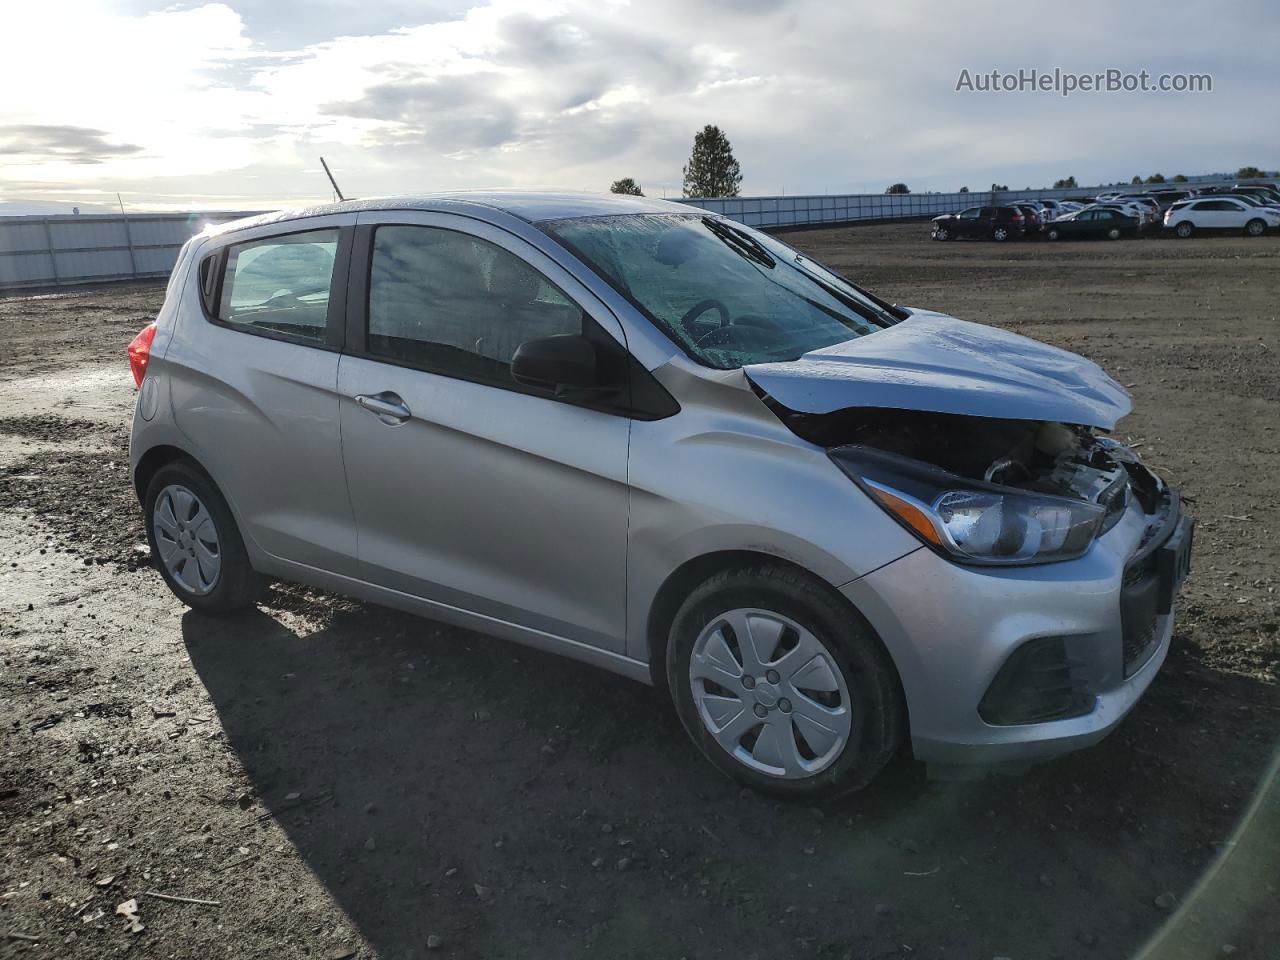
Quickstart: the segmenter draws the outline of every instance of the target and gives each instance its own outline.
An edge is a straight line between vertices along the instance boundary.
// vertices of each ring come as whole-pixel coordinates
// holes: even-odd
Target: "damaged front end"
[[[878,408],[851,409],[822,414],[796,413],[765,397],[765,401],[799,437],[826,448],[833,461],[876,501],[927,545],[955,561],[977,565],[1046,563],[1077,558],[1118,522],[1134,501],[1141,507],[1153,537],[1176,506],[1176,495],[1129,449],[1089,427],[1057,423]]]
[[[1080,558],[1127,515],[1141,516],[1141,533],[1130,547],[1119,593],[1124,678],[1134,675],[1159,648],[1159,623],[1171,611],[1174,594],[1189,569],[1192,523],[1181,511],[1177,492],[1146,467],[1132,450],[1088,426],[880,408],[847,409],[823,414],[796,413],[763,396],[765,403],[801,438],[826,448],[833,462],[885,510],[931,549],[955,563],[977,566],[1043,564]],[[989,723],[1023,723],[1069,715],[1093,702],[1079,682],[1072,681],[1062,638],[1042,638],[1011,659],[982,708]],[[1050,697],[1029,678],[1059,678]],[[1047,673],[1042,667],[1046,657],[1057,665]]]

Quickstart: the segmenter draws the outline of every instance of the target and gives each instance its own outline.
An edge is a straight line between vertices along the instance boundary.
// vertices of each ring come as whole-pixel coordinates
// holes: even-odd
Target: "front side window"
[[[228,246],[216,316],[221,322],[253,332],[283,335],[323,343],[326,339],[326,322],[339,233],[338,229],[325,229],[252,241]]]
[[[575,218],[541,224],[543,230],[572,251],[700,364],[723,370],[756,363],[794,359],[807,352],[863,336],[899,322],[901,318],[892,308],[766,234],[718,218],[695,215],[644,215]]]
[[[584,313],[571,299],[524,260],[485,240],[453,230],[414,225],[384,225],[375,230],[369,283],[367,353],[450,376],[510,385],[510,361],[518,346],[528,340],[584,331]]]

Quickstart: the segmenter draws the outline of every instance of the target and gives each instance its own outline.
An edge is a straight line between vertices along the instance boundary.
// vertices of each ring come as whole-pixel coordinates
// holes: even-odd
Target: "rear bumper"
[[[842,592],[872,622],[896,663],[906,695],[914,756],[931,764],[964,765],[1028,764],[1086,747],[1108,736],[1148,688],[1167,656],[1174,625],[1173,607],[1150,609],[1151,616],[1141,624],[1141,647],[1135,655],[1132,591],[1135,563],[1177,534],[1190,523],[1178,513],[1145,551],[1135,549],[1147,524],[1135,504],[1122,521],[1079,560],[1043,566],[999,569],[960,566],[922,548],[842,588]],[[978,710],[1001,669],[1024,643],[1059,637],[1072,684],[1083,705],[1075,714],[1042,722],[990,724]]]

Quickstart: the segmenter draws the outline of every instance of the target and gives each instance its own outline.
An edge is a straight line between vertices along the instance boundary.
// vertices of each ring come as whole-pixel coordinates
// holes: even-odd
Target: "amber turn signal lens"
[[[943,546],[942,541],[934,525],[920,508],[906,500],[878,487],[872,486],[871,491],[874,497],[885,507],[925,540],[937,546]]]

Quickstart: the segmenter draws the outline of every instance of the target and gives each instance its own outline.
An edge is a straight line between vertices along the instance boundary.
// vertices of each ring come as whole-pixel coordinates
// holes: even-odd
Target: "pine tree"
[[[688,163],[683,169],[683,192],[685,197],[735,197],[739,195],[739,187],[742,178],[739,164],[734,157],[730,142],[718,126],[708,125],[695,135],[693,149]]]
[[[616,194],[621,194],[637,196],[644,196],[640,186],[632,177],[625,177],[613,182],[610,187],[610,192]]]

